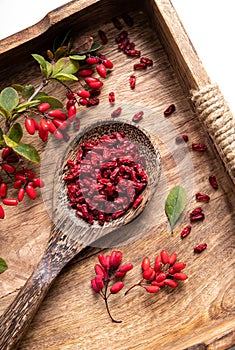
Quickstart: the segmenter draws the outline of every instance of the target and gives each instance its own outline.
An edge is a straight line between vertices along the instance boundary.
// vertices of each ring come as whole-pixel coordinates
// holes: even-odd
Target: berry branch
[[[120,265],[122,261],[122,251],[112,251],[110,255],[105,256],[102,254],[98,254],[98,259],[100,264],[96,264],[94,268],[96,275],[91,281],[91,286],[95,293],[97,293],[101,296],[105,303],[106,309],[111,320],[116,323],[121,323],[122,321],[114,319],[112,316],[109,308],[108,299],[112,294],[116,294],[121,291],[124,286],[123,279],[127,272],[131,270],[133,267],[132,263],[127,263]],[[110,288],[109,289],[110,282],[114,282]]]
[[[113,63],[98,51],[102,45],[95,44],[92,37],[75,38],[74,45],[71,44],[72,40],[66,35],[59,44],[57,39],[53,46],[53,51],[47,50],[47,59],[37,53],[31,55],[39,64],[42,76],[42,81],[39,86],[35,87],[31,84],[24,86],[18,83],[14,84],[3,89],[0,94],[0,120],[4,126],[0,130],[0,148],[1,152],[0,169],[0,220],[5,217],[4,206],[16,206],[23,200],[25,193],[32,199],[37,198],[36,188],[45,185],[29,166],[28,163],[40,163],[40,156],[38,150],[29,143],[22,142],[25,131],[30,135],[38,134],[39,139],[43,142],[47,141],[50,134],[60,141],[70,139],[67,130],[71,123],[75,129],[79,129],[81,123],[76,115],[77,107],[97,105],[100,99],[94,97],[100,93],[103,83],[100,79],[91,76],[95,70],[101,78],[105,78],[107,71],[113,68]],[[56,96],[50,96],[43,91],[46,86],[53,83],[60,84],[64,87],[67,101],[65,105]],[[82,86],[82,90],[73,91],[68,84],[76,81]]]

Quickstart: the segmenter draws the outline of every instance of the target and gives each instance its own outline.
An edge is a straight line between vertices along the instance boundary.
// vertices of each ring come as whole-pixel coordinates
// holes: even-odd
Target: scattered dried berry
[[[122,111],[122,108],[120,107],[119,107],[111,113],[111,117],[114,118],[118,117],[118,115],[119,117]]]
[[[200,253],[207,248],[207,244],[206,243],[202,243],[198,245],[199,246],[194,247],[194,252],[196,253]]]
[[[191,227],[192,226],[188,225],[182,230],[180,236],[181,234],[181,238],[186,238],[184,237],[188,236],[191,231]]]
[[[210,201],[210,196],[204,193],[198,192],[195,194],[195,197],[198,202],[202,202],[207,203]]]
[[[176,110],[176,108],[174,104],[170,104],[164,112],[164,116],[168,117],[169,116]]]
[[[102,44],[104,44],[105,45],[108,41],[108,39],[104,31],[100,30],[99,29],[98,34],[101,40]]]
[[[129,82],[131,89],[134,89],[136,85],[136,76],[135,75],[131,75],[129,78]]]
[[[183,142],[187,143],[188,141],[188,136],[185,134],[181,134],[183,135],[178,135],[175,140],[176,143],[178,144],[185,143]]]
[[[132,118],[132,121],[137,123],[138,122],[143,118],[143,116],[144,112],[142,111],[137,112]]]
[[[111,19],[113,23],[116,28],[116,29],[121,30],[123,27],[122,23],[120,21],[117,17],[114,17]]]
[[[203,143],[193,143],[192,146],[192,150],[196,151],[203,152],[207,150],[207,146]]]
[[[213,189],[217,190],[219,186],[218,187],[218,183],[216,177],[214,175],[210,175],[209,178],[209,182]]]

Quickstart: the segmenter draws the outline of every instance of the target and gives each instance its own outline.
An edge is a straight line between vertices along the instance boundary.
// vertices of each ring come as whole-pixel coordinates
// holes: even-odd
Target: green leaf
[[[7,118],[11,116],[11,113],[6,110],[0,105],[0,115],[1,115],[6,118]]]
[[[10,129],[8,134],[8,138],[12,140],[13,141],[18,144],[20,141],[23,135],[23,131],[21,125],[19,123],[15,123]]]
[[[63,81],[67,81],[65,80],[72,81],[78,81],[78,79],[75,75],[71,74],[59,73],[55,75],[54,74],[53,78],[56,79]]]
[[[63,39],[61,36],[57,36],[54,41],[53,46],[53,52],[55,53],[58,48],[62,46],[65,46],[67,41],[69,41],[69,37],[71,30],[69,30],[65,35],[64,37],[63,35]]]
[[[35,90],[34,86],[30,84],[31,85],[28,85],[24,86],[23,90],[22,91],[22,98],[26,100],[29,99],[34,92]]]
[[[8,112],[10,112],[18,105],[19,101],[19,97],[17,92],[14,88],[10,87],[6,87],[8,88],[3,89],[0,95],[0,104],[3,109]]]
[[[3,258],[0,257],[0,274],[4,272],[8,269],[8,266],[6,262]]]
[[[43,56],[36,54],[32,54],[33,57],[40,65],[41,70],[44,77],[48,78],[48,74],[47,65],[46,61]]]
[[[86,55],[81,55],[73,54],[75,55],[71,55],[68,57],[72,60],[76,60],[80,61],[81,60],[85,60],[86,59]]]
[[[26,102],[18,105],[15,109],[15,112],[20,113],[21,113],[26,110],[26,109],[30,107],[34,107],[38,105],[41,101],[38,99],[36,99],[29,102]],[[14,118],[15,114],[14,116],[13,114],[13,120]],[[17,113],[16,116],[18,117]]]
[[[1,128],[0,129],[0,141],[1,141],[5,140],[3,138],[3,132]]]
[[[53,96],[43,95],[39,96],[37,96],[38,100],[40,100],[40,102],[45,102],[49,103],[52,109],[61,108],[63,108],[63,103],[59,100]]]
[[[186,192],[184,188],[180,186],[174,186],[170,191],[165,202],[165,212],[170,224],[172,230],[178,220],[183,212],[186,206],[187,201],[187,197]]]
[[[40,162],[40,157],[38,151],[32,146],[27,144],[21,143],[20,143],[16,146],[11,148],[16,152],[25,158],[33,162],[38,163]]]
[[[20,84],[12,84],[12,87],[19,92],[22,92],[24,88],[24,86]]]
[[[53,67],[51,63],[47,61],[46,60],[47,72],[47,78],[49,78],[53,71]]]
[[[55,59],[57,62],[60,58],[65,57],[68,52],[68,47],[66,46],[60,46],[55,52]]]
[[[5,142],[7,146],[12,148],[17,146],[18,144],[12,140],[6,135],[4,133],[3,137]]]
[[[89,51],[87,51],[87,53],[96,51],[102,47],[102,45],[100,44],[94,43]]]
[[[58,73],[67,74],[71,74],[76,73],[79,67],[79,62],[75,61],[71,61],[68,57],[63,57],[58,60],[54,66],[53,71],[52,77],[54,78]]]

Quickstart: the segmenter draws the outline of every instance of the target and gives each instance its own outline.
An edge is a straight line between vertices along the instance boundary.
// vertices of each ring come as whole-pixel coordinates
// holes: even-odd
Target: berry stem
[[[108,303],[107,298],[108,297],[104,297],[104,298],[106,309],[110,318],[112,321],[112,322],[117,323],[121,323],[122,321],[121,320],[117,320],[113,318],[110,312]]]
[[[49,82],[48,80],[44,79],[41,83],[36,89],[33,94],[32,94],[28,100],[28,102],[32,101],[35,97],[42,89],[42,88],[46,86]]]
[[[122,322],[121,320],[117,320],[112,317],[109,307],[108,302],[108,298],[110,294],[108,296],[107,293],[108,287],[110,279],[109,279],[105,285],[105,289],[103,298],[105,302],[106,309],[110,318],[112,321],[112,322],[116,323],[120,323]]]
[[[134,288],[138,286],[141,286],[142,287],[143,280],[142,278],[139,282],[131,286],[124,294],[125,295],[126,295]]]

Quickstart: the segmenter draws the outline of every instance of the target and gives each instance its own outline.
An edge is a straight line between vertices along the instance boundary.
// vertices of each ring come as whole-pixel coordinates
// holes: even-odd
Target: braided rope
[[[198,91],[194,90],[191,91],[192,96],[191,99],[194,104],[196,112],[199,118],[205,126],[215,145],[234,184],[235,184],[235,120],[217,84],[211,84],[204,87]]]

